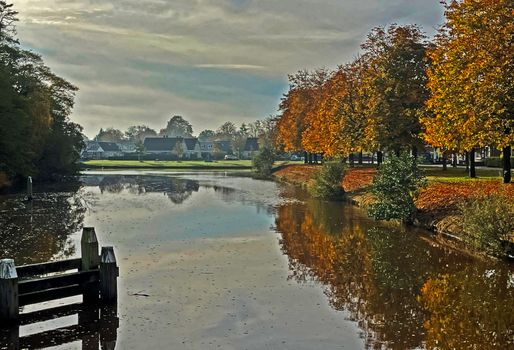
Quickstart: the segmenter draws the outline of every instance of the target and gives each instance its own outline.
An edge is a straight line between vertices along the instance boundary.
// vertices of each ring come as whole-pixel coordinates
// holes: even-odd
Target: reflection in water
[[[4,328],[0,330],[0,349],[7,349],[11,350],[24,349],[39,349],[52,347],[69,344],[78,341],[82,341],[82,349],[93,350],[101,349],[104,350],[114,350],[116,346],[117,336],[117,332],[119,325],[119,320],[117,314],[117,308],[109,306],[102,306],[94,304],[72,304],[21,315],[20,325],[9,328]],[[43,332],[24,334],[20,330],[20,326],[25,327],[34,327],[34,324],[47,321],[59,324],[59,318],[67,317],[74,314],[78,315],[78,323],[70,326],[65,326],[59,325],[55,328]]]
[[[72,188],[67,188],[65,192],[45,193],[36,193],[33,202],[21,201],[22,195],[16,195],[0,197],[0,258],[14,258],[17,265],[47,261],[53,259],[62,259],[75,254],[75,248],[69,238],[70,234],[79,231],[82,227],[86,206],[82,193],[78,185]]]
[[[367,348],[378,349],[382,348],[403,349],[420,347],[435,348],[474,348],[487,349],[513,347],[514,303],[514,280],[512,268],[503,263],[489,263],[476,260],[443,248],[415,233],[378,224],[365,218],[358,209],[344,204],[307,200],[307,203],[288,203],[278,208],[276,226],[282,237],[281,242],[282,250],[288,256],[292,278],[301,282],[311,280],[324,284],[328,298],[335,309],[347,310],[362,330]]]
[[[136,194],[141,195],[145,193],[163,193],[167,195],[171,202],[175,204],[181,204],[192,195],[193,192],[197,192],[200,186],[198,182],[193,180],[185,179],[174,177],[150,176],[119,176],[108,175],[106,176],[87,176],[83,177],[84,184],[88,186],[98,186],[102,194],[106,192],[115,194],[120,193],[125,190],[132,194]]]

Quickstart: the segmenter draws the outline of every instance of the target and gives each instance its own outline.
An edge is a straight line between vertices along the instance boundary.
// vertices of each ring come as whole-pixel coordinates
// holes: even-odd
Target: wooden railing
[[[96,303],[111,304],[117,300],[117,279],[119,272],[113,247],[102,247],[100,256],[97,237],[93,227],[84,227],[81,239],[81,248],[82,254],[81,258],[21,266],[16,267],[13,259],[0,259],[0,324],[17,324],[20,318],[19,308],[25,305],[38,303],[82,294],[84,303],[92,302]]]

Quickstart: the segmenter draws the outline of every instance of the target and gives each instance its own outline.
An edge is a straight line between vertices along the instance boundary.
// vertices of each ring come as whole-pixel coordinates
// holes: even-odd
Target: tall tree
[[[106,129],[100,129],[99,133],[93,138],[97,141],[110,142],[119,142],[124,140],[125,136],[123,132],[117,129],[110,127]]]
[[[143,142],[146,137],[153,137],[157,136],[157,134],[155,130],[145,125],[136,125],[134,126],[130,126],[125,133],[125,137],[129,140],[133,142]]]
[[[55,178],[56,176],[72,174],[77,170],[76,164],[82,144],[81,127],[69,120],[77,87],[52,73],[38,54],[21,48],[16,37],[15,25],[17,12],[4,1],[0,1],[0,178],[19,179],[30,175],[42,178]]]
[[[425,54],[428,44],[425,36],[417,25],[410,25],[402,26],[392,25],[387,28],[378,27],[373,29],[362,46],[367,65],[366,77],[363,81],[364,89],[368,90],[367,107],[367,117],[366,142],[377,149],[385,149],[399,154],[400,150],[407,147],[416,148],[422,144],[419,135],[421,129],[419,121],[420,114],[428,97],[426,70],[429,64]]]
[[[214,140],[216,135],[215,131],[208,129],[201,131],[198,136],[198,139],[201,141],[212,141]]]
[[[228,121],[224,123],[216,130],[216,138],[219,140],[224,140],[231,141],[236,137],[237,133],[237,129],[234,123],[229,121]]]
[[[193,133],[193,129],[191,124],[181,116],[175,115],[168,122],[166,128],[160,130],[159,135],[163,136],[174,137],[191,137]]]
[[[503,182],[511,182],[511,165],[510,160],[511,148],[514,143],[514,64],[514,3],[510,0],[464,0],[446,3],[446,21],[436,37],[435,46],[429,53],[432,63],[428,74],[431,96],[427,104],[428,112],[422,120],[425,128],[425,140],[433,145],[461,151],[473,151],[475,147],[491,145],[503,150]],[[470,166],[470,172],[475,170]]]

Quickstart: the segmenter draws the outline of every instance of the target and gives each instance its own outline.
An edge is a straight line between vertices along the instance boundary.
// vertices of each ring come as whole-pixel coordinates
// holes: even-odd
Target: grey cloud
[[[231,118],[238,123],[262,117],[275,111],[281,94],[287,85],[285,75],[303,68],[332,67],[349,60],[359,52],[359,45],[372,27],[394,23],[420,23],[431,35],[442,18],[442,8],[436,0],[218,0],[52,0],[18,0],[15,4],[20,13],[19,31],[21,40],[29,47],[44,54],[45,61],[59,74],[67,78],[80,87],[73,119],[86,126],[86,133],[91,136],[102,122],[123,128],[140,120],[161,128],[166,117],[174,113],[182,113],[199,130],[204,125],[212,128]]]

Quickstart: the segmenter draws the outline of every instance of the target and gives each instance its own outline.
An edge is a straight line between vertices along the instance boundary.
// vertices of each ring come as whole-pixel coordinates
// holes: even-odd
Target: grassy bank
[[[90,160],[81,163],[83,168],[125,169],[206,169],[251,169],[252,165],[252,160],[222,160],[210,162],[206,162],[201,160],[166,161],[155,161],[119,160]],[[301,162],[289,161],[277,161],[274,166],[281,166],[287,164],[301,164]]]
[[[512,198],[514,203],[514,184],[502,184],[498,169],[477,169],[477,179],[471,179],[465,176],[464,168],[449,168],[444,172],[442,168],[426,167],[424,168],[428,181],[428,185],[420,191],[419,195],[415,202],[417,210],[416,224],[430,230],[447,237],[455,237],[458,241],[462,235],[459,223],[462,219],[459,214],[458,208],[460,204],[470,199],[485,196],[489,194],[500,193],[507,194],[507,198]],[[348,169],[341,183],[351,200],[357,205],[365,208],[374,200],[369,191],[369,187],[376,172],[376,168],[368,167],[356,167]],[[274,173],[275,178],[282,181],[307,187],[312,183],[314,176],[320,168],[319,166],[305,165],[294,165],[285,167]]]

